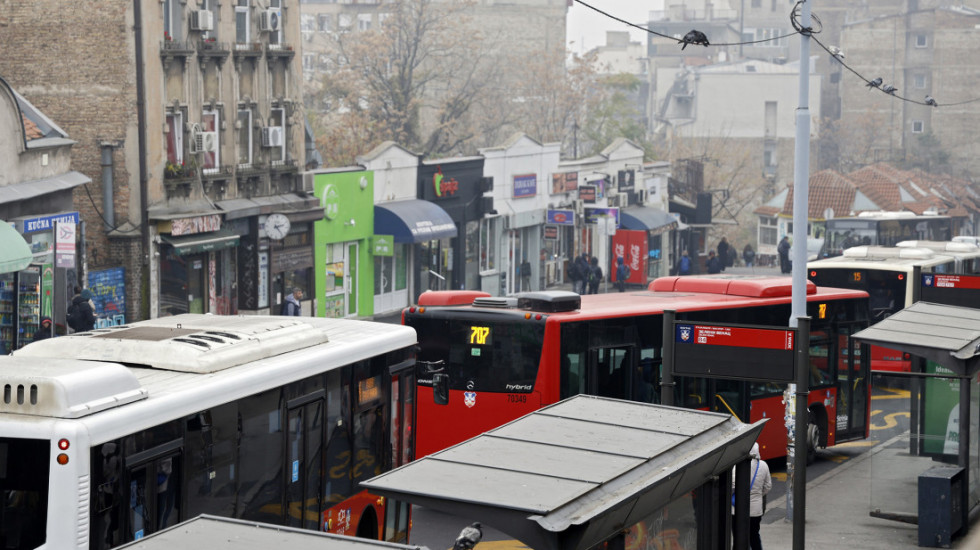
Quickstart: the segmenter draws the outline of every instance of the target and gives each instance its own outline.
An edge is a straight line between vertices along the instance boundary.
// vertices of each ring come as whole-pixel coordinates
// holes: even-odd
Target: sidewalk
[[[875,505],[900,507],[914,512],[917,505],[914,487],[919,473],[929,466],[907,453],[907,441],[903,436],[899,436],[857,456],[818,478],[808,481],[806,489],[806,520],[804,541],[806,549],[851,548],[892,550],[918,547],[918,526],[872,517],[868,514]],[[786,519],[786,495],[776,495],[768,504],[761,528],[761,537],[766,548],[790,549],[793,541],[793,524]],[[952,548],[965,549],[980,549],[980,527],[972,526],[966,536],[952,540]]]

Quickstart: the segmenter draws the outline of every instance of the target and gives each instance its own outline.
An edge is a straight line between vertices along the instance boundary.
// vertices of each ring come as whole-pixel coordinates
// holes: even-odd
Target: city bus
[[[791,313],[791,278],[725,275],[658,278],[642,291],[581,296],[565,291],[534,292],[512,297],[495,297],[476,291],[423,292],[417,304],[403,310],[403,323],[415,329],[419,339],[417,390],[416,451],[418,458],[448,447],[549,404],[579,393],[659,403],[664,310],[675,310],[677,320],[761,326],[787,326]],[[867,292],[817,287],[811,283],[807,287],[807,313],[811,320],[808,446],[812,456],[814,449],[868,436],[870,396],[869,367],[851,335],[869,325]],[[674,393],[675,405],[730,413],[745,423],[770,418],[759,440],[764,458],[785,457],[787,436],[784,424],[783,385],[718,379],[677,378]]]
[[[899,241],[916,240],[946,241],[952,238],[952,220],[949,216],[929,215],[917,215],[911,212],[864,212],[857,216],[827,219],[823,245],[819,253],[820,258],[840,256],[845,249],[855,246],[895,246]]]
[[[872,321],[877,322],[906,307],[913,303],[913,288],[918,282],[914,280],[913,273],[917,267],[924,273],[946,273],[977,274],[980,257],[980,248],[966,243],[932,244],[928,246],[945,249],[941,253],[931,249],[913,246],[910,241],[899,247],[878,247],[860,246],[849,248],[840,256],[812,261],[807,264],[807,278],[817,285],[862,290],[869,292]],[[878,346],[871,346],[871,370],[908,372],[911,366],[910,355]]]
[[[222,316],[185,314],[37,341],[0,360],[3,394],[0,409],[0,480],[4,505],[0,532],[5,549],[110,549],[203,514],[207,514],[396,542],[408,542],[409,504],[392,502],[358,489],[358,483],[411,460],[416,333],[404,326],[361,321],[267,316]]]

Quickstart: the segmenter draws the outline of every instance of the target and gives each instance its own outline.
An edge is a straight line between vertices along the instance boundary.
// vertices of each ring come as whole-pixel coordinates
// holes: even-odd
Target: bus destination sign
[[[931,273],[922,273],[920,283],[920,300],[940,304],[976,308],[980,307],[980,276],[974,275],[951,275]]]
[[[470,327],[469,345],[478,345],[482,346],[491,344],[491,331],[489,326],[477,326],[475,325]]]
[[[794,378],[796,330],[791,328],[771,328],[731,325],[710,325],[685,322],[674,322],[674,374],[680,376],[697,376],[769,382],[793,382]]]

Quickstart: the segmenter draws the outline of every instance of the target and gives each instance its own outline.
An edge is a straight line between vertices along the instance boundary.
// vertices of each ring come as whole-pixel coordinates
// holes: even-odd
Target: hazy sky
[[[633,41],[643,41],[643,32],[607,17],[574,1],[568,10],[567,21],[567,40],[571,51],[580,54],[605,43],[606,30],[629,30]],[[641,25],[646,23],[649,11],[662,9],[662,0],[584,0],[590,5],[626,21]]]

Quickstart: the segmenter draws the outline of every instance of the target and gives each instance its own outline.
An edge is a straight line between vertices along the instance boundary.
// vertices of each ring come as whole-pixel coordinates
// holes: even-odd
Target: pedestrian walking
[[[752,268],[754,265],[755,254],[754,250],[750,244],[746,244],[742,252],[742,257],[746,267]]]
[[[586,252],[582,252],[579,256],[576,257],[569,269],[569,276],[572,280],[573,284],[573,291],[580,294],[585,294],[587,289],[587,281],[589,270],[589,257]]]
[[[777,251],[779,258],[781,273],[787,274],[792,272],[792,264],[789,256],[790,250],[790,244],[788,238],[785,234],[777,245]]]
[[[289,295],[287,295],[282,305],[281,315],[288,316],[301,316],[301,305],[300,303],[303,297],[303,290],[297,287],[294,287]]]
[[[708,259],[706,263],[707,274],[718,274],[723,270],[721,261],[719,259],[714,250],[709,251]]]
[[[682,276],[691,274],[692,263],[688,253],[685,249],[682,254],[678,262],[677,274]]]
[[[720,270],[724,272],[729,255],[729,244],[727,241],[727,237],[723,236],[717,246],[717,255],[720,260]]]
[[[631,270],[625,263],[623,256],[617,256],[616,262],[617,262],[616,270],[615,274],[616,278],[616,285],[619,292],[624,292],[626,281],[631,277]]]
[[[770,491],[772,487],[771,473],[766,462],[761,459],[758,443],[754,443],[750,453],[751,460],[750,469],[753,473],[750,483],[749,512],[750,521],[749,530],[749,546],[751,550],[762,550],[760,531],[762,517],[765,512],[764,498]],[[732,488],[734,492],[735,480],[735,471],[733,467],[732,474]],[[731,511],[734,517],[734,506]]]
[[[529,261],[525,258],[521,264],[520,267],[521,286],[520,291],[531,291],[531,286],[530,282],[531,280],[531,265]]]
[[[597,294],[600,282],[602,281],[603,276],[603,272],[598,262],[597,258],[593,256],[590,260],[590,268],[588,280],[588,294]]]
[[[72,299],[66,313],[66,321],[71,328],[76,332],[86,332],[91,330],[95,327],[97,318],[94,312],[95,308],[92,294],[90,290],[75,286],[75,295]]]

